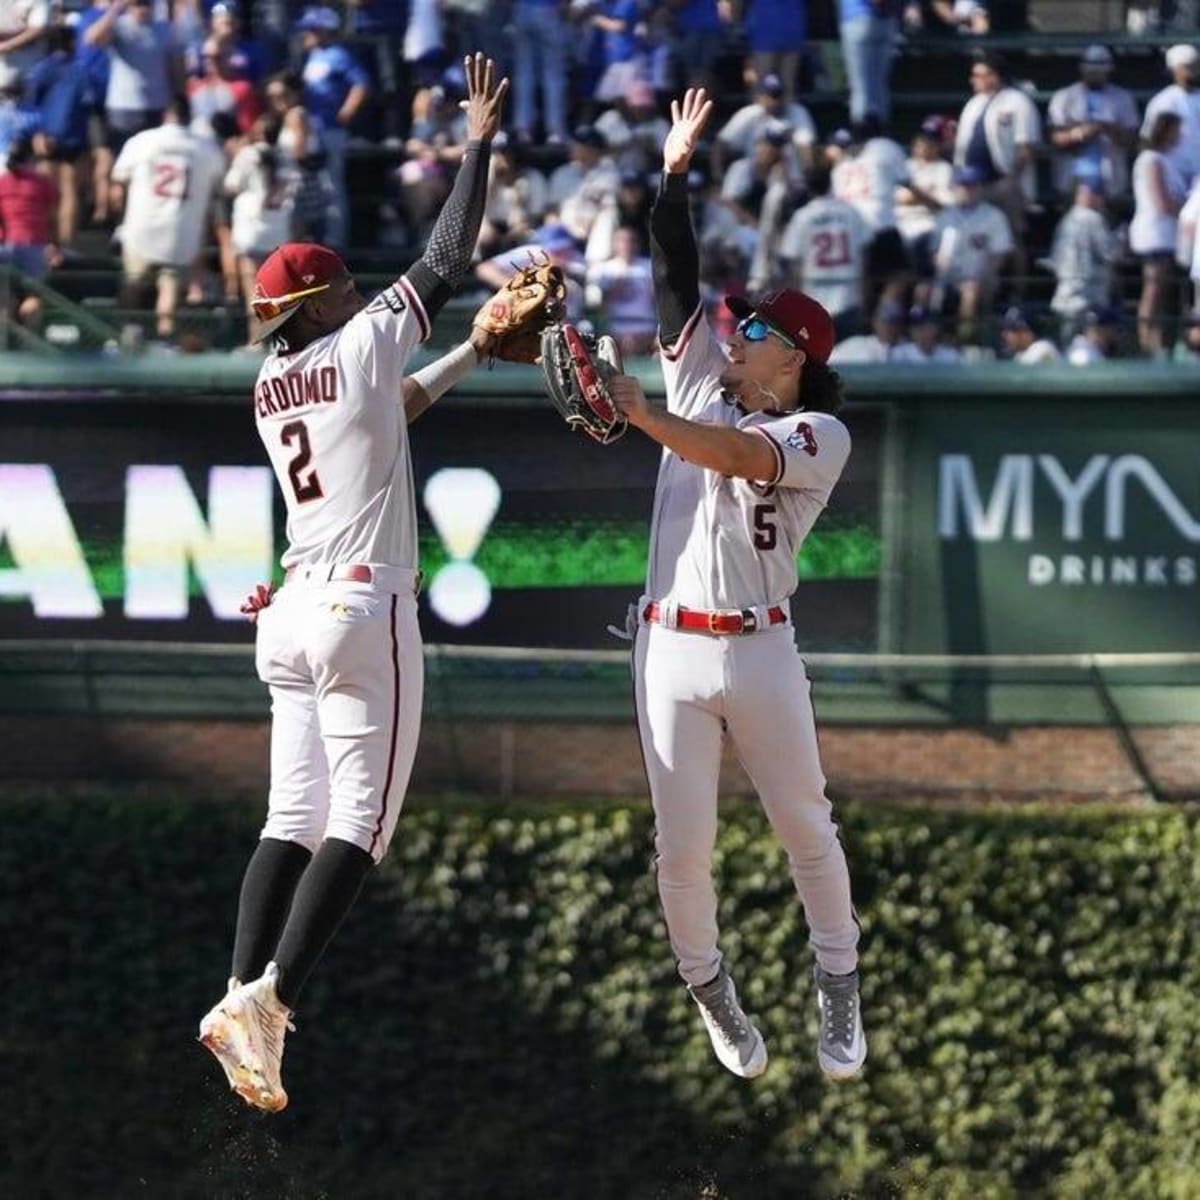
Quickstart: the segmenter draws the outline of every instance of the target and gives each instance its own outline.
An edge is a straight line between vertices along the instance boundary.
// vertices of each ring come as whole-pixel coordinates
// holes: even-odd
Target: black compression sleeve
[[[664,173],[650,216],[650,244],[660,340],[664,346],[670,346],[679,336],[700,303],[699,282],[699,255],[690,214],[686,175]]]
[[[491,144],[473,141],[468,143],[451,192],[435,224],[422,257],[406,273],[406,278],[420,299],[431,319],[447,301],[459,279],[469,268],[479,232],[485,207]]]

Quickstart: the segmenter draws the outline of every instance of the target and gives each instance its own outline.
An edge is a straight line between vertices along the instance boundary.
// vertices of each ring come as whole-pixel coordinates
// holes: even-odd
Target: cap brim
[[[755,305],[743,296],[727,295],[725,299],[725,305],[737,318],[741,319],[751,314],[755,309]]]
[[[293,307],[267,320],[260,320],[257,316],[253,317],[254,324],[250,340],[256,344],[265,340],[278,330],[303,307],[303,299]]]

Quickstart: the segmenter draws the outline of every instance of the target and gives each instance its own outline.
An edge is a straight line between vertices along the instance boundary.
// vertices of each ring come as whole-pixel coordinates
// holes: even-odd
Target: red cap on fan
[[[805,350],[812,359],[822,364],[826,363],[835,343],[836,337],[832,319],[824,307],[810,296],[796,290],[784,288],[765,294],[756,304],[741,296],[726,296],[725,304],[739,320],[754,313]]]
[[[263,337],[279,327],[300,306],[304,299],[326,289],[332,281],[347,274],[347,268],[339,256],[327,248],[313,243],[285,243],[270,254],[257,271],[252,308],[261,325],[258,337]]]

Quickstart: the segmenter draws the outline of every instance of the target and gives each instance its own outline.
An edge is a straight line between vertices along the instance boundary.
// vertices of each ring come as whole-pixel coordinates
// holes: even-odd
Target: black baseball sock
[[[297,887],[289,916],[274,957],[279,970],[276,994],[287,1007],[292,1008],[303,985],[352,906],[374,861],[369,853],[350,843],[332,837],[322,843]]]
[[[297,843],[265,837],[260,840],[246,868],[240,895],[231,975],[244,983],[259,977],[272,957],[287,918],[297,884],[312,857],[311,852]]]

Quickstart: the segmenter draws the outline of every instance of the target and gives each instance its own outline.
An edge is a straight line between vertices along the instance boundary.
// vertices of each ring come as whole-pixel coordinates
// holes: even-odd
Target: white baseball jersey
[[[953,168],[949,162],[941,159],[926,161],[911,157],[907,161],[907,174],[911,183],[930,196],[945,208],[954,202]],[[906,203],[896,202],[896,214],[898,227],[903,238],[907,241],[912,241],[932,231],[938,210],[934,210],[919,202]]]
[[[231,236],[235,250],[245,255],[266,255],[291,238],[295,196],[300,182],[300,172],[287,160],[277,161],[273,173],[268,172],[263,161],[263,146],[249,145],[239,150],[225,176],[224,187],[227,194],[233,196]]]
[[[784,231],[778,249],[779,258],[796,265],[800,273],[799,285],[831,314],[836,315],[861,306],[863,302],[863,278],[865,251],[874,234],[855,206],[832,196],[818,196],[794,213]]]
[[[402,277],[342,327],[293,354],[271,354],[261,366],[255,388],[256,425],[286,501],[288,546],[281,561],[285,568],[316,563],[366,563],[417,568],[417,538],[411,464],[405,419],[398,400],[404,369],[417,344],[429,335],[429,319],[411,286]]]
[[[112,169],[113,180],[129,185],[122,231],[123,244],[134,251],[139,258],[155,264],[189,266],[199,252],[213,196],[225,173],[225,158],[215,143],[180,125],[168,124],[138,133],[125,143]]]
[[[796,555],[826,504],[851,451],[849,432],[836,416],[814,412],[744,412],[725,398],[718,378],[728,362],[725,353],[698,307],[674,345],[661,356],[669,411],[683,417],[737,428],[762,436],[772,449],[776,468],[771,478],[755,482],[729,477],[691,464],[665,449],[657,480],[646,589],[649,600],[673,600],[686,607],[705,610],[773,605],[786,600],[797,586]]]
[[[833,194],[856,207],[875,233],[896,227],[895,188],[907,178],[907,162],[903,149],[895,142],[886,138],[873,138],[864,145],[856,156],[843,158],[834,168],[831,176]]]
[[[991,257],[1009,253],[1013,248],[1011,228],[1003,212],[995,206],[984,202],[969,208],[956,205],[939,213],[935,226],[935,260],[938,276],[942,281],[953,284],[983,278],[991,271]]]
[[[792,143],[798,150],[812,146],[816,139],[816,127],[809,112],[804,105],[797,103],[786,104],[778,115],[774,115],[757,103],[749,103],[733,113],[717,136],[720,143],[738,156],[744,156],[750,154],[759,135],[767,126],[780,122],[790,126]]]
[[[1035,104],[1023,91],[1014,87],[1005,87],[993,95],[978,93],[970,99],[960,115],[956,136],[954,161],[958,165],[965,165],[967,151],[977,124],[983,120],[985,137],[993,164],[1001,175],[1010,175],[1015,171],[1017,151],[1020,146],[1035,146],[1042,141],[1041,120]],[[1020,185],[1027,201],[1031,203],[1036,199],[1036,173],[1032,162],[1021,171]]]

